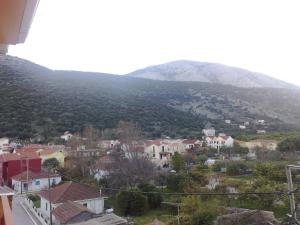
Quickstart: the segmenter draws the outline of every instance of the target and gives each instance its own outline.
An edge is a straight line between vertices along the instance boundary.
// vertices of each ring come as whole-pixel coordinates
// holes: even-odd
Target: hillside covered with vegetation
[[[40,135],[46,138],[59,135],[66,130],[73,132],[81,131],[85,124],[91,124],[99,129],[115,128],[120,120],[137,122],[147,137],[155,138],[164,135],[175,137],[201,136],[201,129],[209,122],[220,130],[232,133],[238,131],[238,124],[247,121],[253,121],[257,119],[264,119],[268,124],[263,128],[272,131],[281,130],[299,130],[296,124],[300,124],[299,112],[300,108],[300,94],[298,90],[263,88],[241,88],[224,85],[196,82],[185,82],[157,81],[130,77],[105,74],[65,71],[53,71],[25,60],[9,56],[0,56],[0,136],[18,137],[23,139]],[[260,128],[253,124],[247,132],[252,132]],[[232,125],[225,124],[223,119],[232,119]]]

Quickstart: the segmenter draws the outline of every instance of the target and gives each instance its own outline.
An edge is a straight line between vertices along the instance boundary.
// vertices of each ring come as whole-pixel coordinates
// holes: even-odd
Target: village
[[[92,126],[86,127],[85,135],[73,134],[67,131],[59,137],[63,144],[22,144],[14,142],[7,138],[0,138],[0,182],[18,202],[34,219],[39,224],[109,224],[113,225],[126,224],[168,224],[181,215],[174,215],[159,221],[160,215],[151,216],[144,221],[139,222],[139,216],[146,214],[152,208],[148,206],[141,211],[123,211],[119,209],[117,197],[122,192],[122,188],[129,190],[145,185],[149,185],[150,189],[145,190],[159,193],[160,199],[153,209],[163,207],[163,201],[170,200],[163,197],[164,193],[191,192],[217,192],[222,190],[226,193],[238,193],[246,188],[248,183],[254,176],[254,171],[258,169],[254,164],[259,160],[265,162],[274,161],[280,141],[259,139],[248,141],[236,140],[232,137],[223,133],[218,133],[212,126],[202,130],[202,137],[198,139],[172,139],[168,137],[161,139],[150,140],[142,138],[134,125],[126,122],[121,126],[119,139],[110,140],[99,138],[98,133]],[[215,218],[222,222],[222,216]],[[194,180],[186,183],[188,179]],[[278,161],[283,160],[279,156]],[[184,183],[179,179],[185,179]],[[275,219],[273,212],[271,217]],[[170,214],[174,213],[172,208]]]

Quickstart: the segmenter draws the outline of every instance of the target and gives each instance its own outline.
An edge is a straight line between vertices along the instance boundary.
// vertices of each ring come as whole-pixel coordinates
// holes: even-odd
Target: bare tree
[[[114,187],[134,187],[142,183],[147,183],[155,177],[154,165],[147,158],[144,153],[144,146],[143,142],[142,133],[136,124],[129,122],[120,122],[117,130],[120,143],[121,142],[120,151],[113,154],[114,159],[114,166],[110,167],[113,169],[110,172],[109,184]]]
[[[83,138],[85,142],[86,147],[89,148],[96,148],[97,146],[98,141],[101,139],[101,132],[97,129],[95,128],[91,125],[86,125],[83,130],[82,135]]]
[[[82,139],[80,133],[78,133],[78,132],[74,134],[68,142],[67,145],[71,150],[77,150],[78,147],[84,144]]]

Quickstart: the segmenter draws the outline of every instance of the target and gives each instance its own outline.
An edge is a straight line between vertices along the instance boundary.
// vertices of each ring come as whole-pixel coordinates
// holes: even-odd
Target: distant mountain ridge
[[[163,64],[146,67],[146,68],[137,70],[131,73],[127,74],[127,76],[157,80],[176,81],[193,81],[213,83],[233,86],[246,88],[255,87],[285,88],[291,89],[300,88],[295,85],[279,80],[263,74],[259,73],[252,72],[244,69],[233,67],[215,63],[201,62],[184,60],[180,60]]]

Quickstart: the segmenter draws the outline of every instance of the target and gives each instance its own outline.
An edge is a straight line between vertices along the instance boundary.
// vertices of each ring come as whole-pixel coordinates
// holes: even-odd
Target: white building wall
[[[215,129],[211,128],[207,129],[203,129],[202,131],[205,136],[215,136]]]
[[[41,207],[40,209],[41,213],[45,216],[50,217],[50,208],[49,208],[50,206],[49,201],[42,197],[41,198]],[[55,206],[53,203],[52,207],[55,208]]]
[[[97,214],[99,214],[103,212],[104,212],[104,198],[95,198],[97,199],[92,199],[80,201],[76,201],[77,203],[82,204],[82,205],[87,204],[87,208],[93,212]]]
[[[94,213],[99,214],[104,212],[104,198],[96,198],[94,199],[90,199],[79,201],[75,201],[75,202],[83,205],[86,204],[86,207],[91,211]],[[50,204],[48,200],[42,197],[41,198],[41,206],[40,210],[44,216],[50,217]],[[58,203],[60,204],[52,204],[52,209],[54,209],[63,203]]]
[[[39,191],[43,189],[48,188],[48,178],[43,178],[41,179],[37,179],[30,181],[29,180],[28,187],[28,192],[32,192]],[[21,193],[21,182],[16,180],[12,179],[12,184],[14,188],[14,189],[17,193]],[[50,185],[56,185],[60,183],[61,181],[61,177],[52,177],[54,178],[50,178]],[[22,192],[25,192],[24,187],[23,189],[22,187]],[[22,182],[23,187],[25,182]]]
[[[234,145],[234,139],[231,137],[229,137],[225,142],[225,146],[228,147],[233,147]]]

